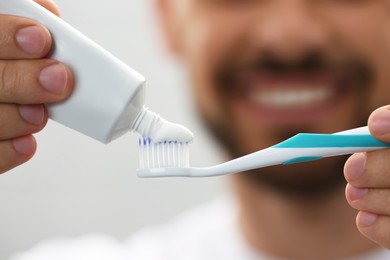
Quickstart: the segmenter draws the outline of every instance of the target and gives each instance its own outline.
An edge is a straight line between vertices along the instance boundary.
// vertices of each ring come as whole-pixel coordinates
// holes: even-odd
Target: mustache
[[[218,82],[225,86],[229,86],[235,82],[237,75],[248,72],[255,73],[262,73],[268,75],[280,76],[295,73],[310,75],[314,75],[320,73],[325,73],[333,75],[339,78],[340,83],[352,83],[362,87],[369,85],[374,80],[374,74],[369,62],[354,55],[347,56],[337,55],[330,55],[319,51],[317,52],[308,52],[294,59],[286,58],[267,53],[258,55],[245,61],[231,60],[224,62],[216,74]]]

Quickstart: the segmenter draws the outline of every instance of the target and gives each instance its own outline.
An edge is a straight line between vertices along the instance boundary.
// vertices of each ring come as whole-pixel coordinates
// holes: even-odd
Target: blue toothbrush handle
[[[278,144],[273,146],[273,148],[328,148],[335,147],[333,148],[348,147],[390,147],[390,144],[375,139],[372,135],[368,134],[314,134],[300,133]]]
[[[386,148],[390,148],[390,143],[385,143],[374,138],[369,132],[367,127],[359,128],[333,134],[316,134],[300,133],[280,143],[273,146],[272,148],[295,149],[299,149],[298,155],[301,151],[307,149],[315,149],[319,154],[304,155],[306,156],[299,155],[281,163],[284,164],[290,164],[315,160],[327,157],[353,153]]]

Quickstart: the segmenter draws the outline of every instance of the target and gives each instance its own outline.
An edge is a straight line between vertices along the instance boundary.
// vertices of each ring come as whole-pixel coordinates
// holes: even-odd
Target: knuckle
[[[12,43],[12,38],[10,34],[5,30],[0,30],[0,46],[6,46]]]
[[[376,241],[378,244],[387,249],[390,249],[390,218],[387,216],[379,216],[378,222],[374,224],[370,233],[370,237],[372,237],[374,241]]]
[[[0,83],[1,81],[0,89],[2,94],[6,96],[8,96],[13,93],[15,92],[16,87],[18,84],[20,80],[19,79],[17,70],[16,70],[7,62],[0,64]]]
[[[383,154],[383,158],[382,162],[383,160],[384,169],[385,171],[390,173],[390,149],[386,149]]]
[[[387,195],[384,199],[384,205],[386,205],[382,208],[381,209],[382,212],[386,214],[389,214],[388,210],[390,207],[390,197],[388,196]]]
[[[382,150],[373,151],[367,153],[367,159],[366,174],[363,175],[364,177],[361,184],[367,186],[375,187],[380,188],[386,187],[390,185],[390,177],[389,179],[390,171],[390,149],[384,149]]]
[[[380,170],[382,172],[378,173],[375,169],[372,173],[373,177],[374,175],[376,180],[375,183],[380,187],[387,187],[390,183],[390,177],[389,179],[390,171],[390,149],[386,149],[381,151],[376,151],[375,155],[378,157],[378,160],[375,160],[375,164],[379,164]]]
[[[19,17],[6,15],[0,15],[0,57],[4,58],[8,58],[17,57],[18,53],[17,52],[16,44],[15,40],[16,40],[15,34],[18,27],[24,24],[20,23],[25,19]]]
[[[0,140],[3,139],[3,140],[32,134],[36,133],[40,131],[44,128],[47,123],[48,117],[46,111],[43,117],[42,122],[35,123],[36,121],[31,122],[28,118],[24,119],[20,111],[19,106],[11,104],[6,105],[2,104],[4,105],[0,105]]]
[[[7,119],[4,113],[0,113],[0,131],[4,132],[1,130],[5,129],[8,123],[7,124]]]

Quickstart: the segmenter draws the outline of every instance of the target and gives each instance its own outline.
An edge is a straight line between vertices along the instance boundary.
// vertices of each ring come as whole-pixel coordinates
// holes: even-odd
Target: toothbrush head
[[[184,126],[170,122],[162,118],[157,114],[144,107],[134,123],[133,129],[143,136],[139,140],[139,156],[140,160],[139,167],[137,171],[138,176],[143,177],[159,177],[158,172],[151,174],[154,169],[162,169],[175,168],[180,169],[189,168],[189,145],[193,140],[194,137],[192,132]]]
[[[189,167],[189,142],[171,141],[165,141],[155,142],[149,138],[139,138],[139,164],[138,175],[140,175],[140,172],[150,172],[157,169],[161,170],[167,168],[176,168],[181,169]]]

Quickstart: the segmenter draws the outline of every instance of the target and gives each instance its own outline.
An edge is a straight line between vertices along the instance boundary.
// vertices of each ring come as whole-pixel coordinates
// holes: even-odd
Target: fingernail
[[[379,135],[382,135],[390,133],[390,110],[388,109],[379,109],[379,110],[375,112],[370,120],[370,129],[375,133]]]
[[[23,28],[18,30],[16,34],[16,40],[20,47],[26,52],[33,55],[38,55],[42,54],[46,44],[46,36],[42,29],[38,26],[33,25],[35,26],[31,26]]]
[[[347,179],[350,181],[359,179],[363,174],[364,172],[366,161],[366,154],[364,153],[355,153],[349,158],[347,164],[348,162],[347,172],[346,170]]]
[[[358,188],[353,186],[349,184],[348,185],[348,196],[351,201],[353,201],[358,200],[362,198],[368,193],[368,189],[366,188]]]
[[[376,221],[378,217],[378,215],[376,214],[364,211],[360,211],[358,214],[357,218],[357,222],[358,226],[363,227],[367,227],[373,225]]]
[[[55,94],[60,94],[64,91],[67,84],[67,71],[65,67],[65,66],[60,63],[52,65],[51,65],[43,69],[40,73],[39,80],[43,87],[50,92],[54,93]]]
[[[34,125],[38,125],[38,126],[43,124],[45,115],[45,111],[43,105],[23,105],[19,106],[19,112],[22,118],[27,122]]]
[[[36,144],[34,138],[30,136],[23,136],[25,137],[20,137],[13,140],[12,141],[13,146],[16,151],[21,154],[26,155],[30,155],[34,152]]]

